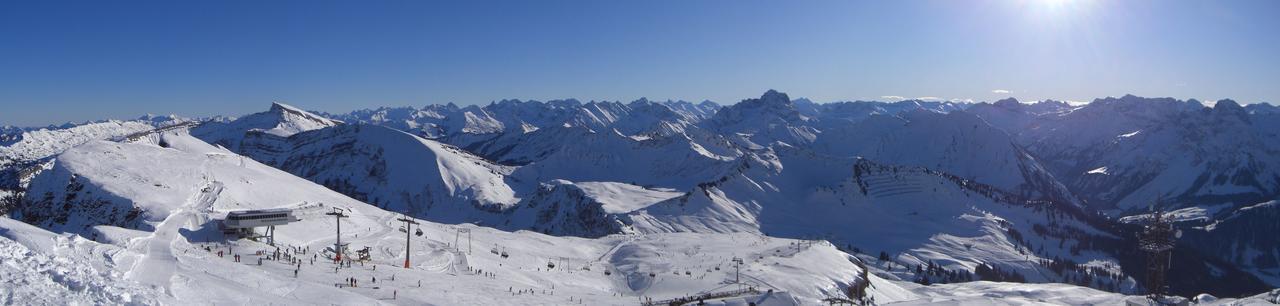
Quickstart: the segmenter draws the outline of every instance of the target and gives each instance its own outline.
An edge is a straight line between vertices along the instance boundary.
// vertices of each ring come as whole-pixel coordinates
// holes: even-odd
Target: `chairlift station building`
[[[224,234],[253,238],[264,237],[268,238],[268,243],[274,245],[274,230],[276,225],[283,225],[301,220],[294,215],[291,209],[282,209],[245,210],[229,212],[224,220],[222,220],[221,225]],[[266,233],[259,237],[253,229],[258,227],[267,227]]]

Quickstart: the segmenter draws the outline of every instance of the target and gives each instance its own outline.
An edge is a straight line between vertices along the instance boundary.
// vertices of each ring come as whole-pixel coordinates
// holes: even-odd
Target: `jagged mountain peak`
[[[780,119],[786,121],[796,121],[802,119],[791,100],[786,94],[771,89],[763,94],[760,98],[750,99],[746,99],[736,104],[724,108],[716,114],[716,119],[722,123],[731,123],[740,121],[746,119]]]
[[[1280,113],[1280,108],[1267,102],[1261,102],[1257,103],[1249,104],[1243,107],[1251,114],[1260,115],[1264,115],[1275,114]]]
[[[787,94],[771,89],[763,94],[757,101],[761,103],[772,104],[786,104],[788,105],[792,103],[791,99],[789,98]]]
[[[1173,111],[1198,110],[1205,107],[1198,101],[1193,99],[1185,101],[1170,97],[1142,97],[1131,94],[1127,94],[1118,98],[1114,97],[1100,98],[1094,100],[1087,106],[1102,108],[1109,108],[1121,111],[1126,111],[1138,108],[1155,108],[1168,109]]]
[[[1231,99],[1223,99],[1217,101],[1214,106],[1215,111],[1243,111],[1244,108],[1238,103]]]
[[[819,130],[809,125],[809,118],[804,116],[786,94],[773,90],[769,90],[757,99],[746,99],[736,104],[724,107],[709,120],[702,122],[701,126],[712,131],[718,132],[736,139],[741,145],[751,148],[761,148],[766,144],[776,141],[782,141],[793,144],[808,143],[812,142]]]
[[[250,117],[258,117],[249,120],[264,120],[259,123],[276,123],[273,127],[264,129],[265,132],[279,136],[288,136],[300,132],[338,125],[343,122],[323,117],[293,106],[279,102],[273,102],[268,112],[248,116],[241,119],[247,119]]]
[[[995,106],[1004,108],[1009,109],[1018,109],[1022,107],[1022,103],[1020,103],[1016,98],[1011,97],[998,100],[992,103]]]
[[[228,122],[210,121],[204,123],[191,129],[191,135],[210,143],[220,145],[233,151],[239,150],[242,142],[248,137],[258,138],[262,135],[279,138],[288,137],[298,133],[326,128],[343,124],[342,121],[331,119],[279,102],[274,102],[268,111],[248,115]]]
[[[277,101],[273,101],[269,111],[275,112],[286,111],[286,110],[295,111],[303,111],[296,107]]]
[[[1204,107],[1203,103],[1200,101],[1196,99],[1192,98],[1193,99],[1189,99],[1185,102],[1190,106],[1195,106]]]

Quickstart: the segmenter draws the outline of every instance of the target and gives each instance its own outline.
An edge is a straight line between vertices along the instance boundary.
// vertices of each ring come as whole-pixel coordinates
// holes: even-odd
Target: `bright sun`
[[[1025,7],[1030,8],[1037,10],[1050,12],[1054,11],[1058,11],[1069,5],[1072,0],[1030,0],[1026,1],[1023,1]]]
[[[1063,15],[1073,15],[1090,4],[1091,0],[1031,0],[1023,2],[1023,6],[1043,18],[1057,18],[1066,17]]]

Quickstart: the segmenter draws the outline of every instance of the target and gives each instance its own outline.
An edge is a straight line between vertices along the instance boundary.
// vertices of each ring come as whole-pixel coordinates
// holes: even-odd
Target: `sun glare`
[[[1060,9],[1067,4],[1070,0],[1036,0],[1039,2],[1045,7],[1049,9],[1054,10]]]
[[[1088,5],[1089,0],[1030,0],[1026,5],[1032,8],[1047,13],[1052,13],[1056,14],[1061,13],[1069,13],[1067,12],[1078,10]]]
[[[1091,0],[1029,0],[1020,2],[1023,9],[1036,19],[1043,20],[1055,20],[1062,21],[1065,19],[1074,19],[1082,17],[1081,14],[1086,14],[1092,4]]]

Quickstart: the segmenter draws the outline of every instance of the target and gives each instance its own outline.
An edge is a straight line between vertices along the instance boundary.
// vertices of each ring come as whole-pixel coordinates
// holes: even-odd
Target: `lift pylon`
[[[350,217],[337,208],[335,207],[333,211],[325,214],[330,215],[335,217],[336,225],[337,233],[336,231],[335,256],[335,262],[341,262],[343,246],[341,242],[341,218],[345,218]]]
[[[410,241],[412,230],[412,225],[420,224],[407,216],[402,215],[402,217],[396,220],[401,222],[405,222],[406,244],[406,252],[404,264],[404,268],[410,268]]]

